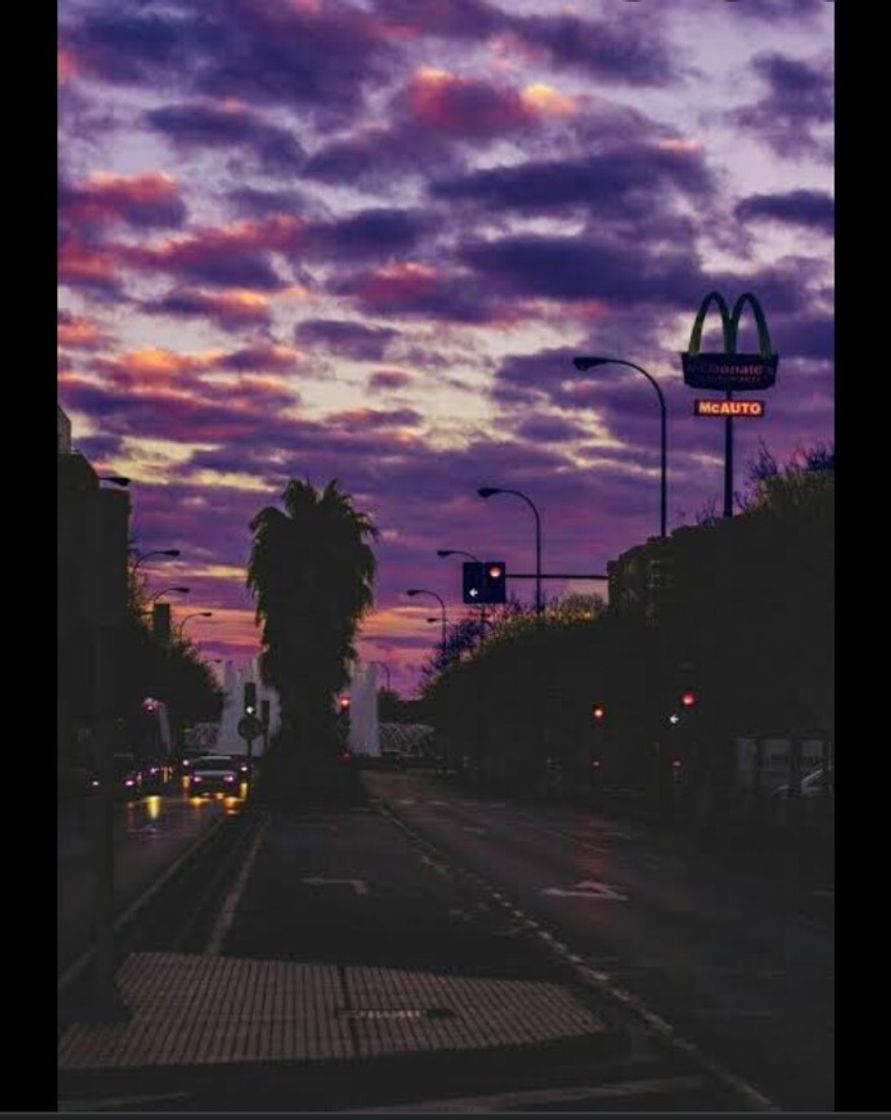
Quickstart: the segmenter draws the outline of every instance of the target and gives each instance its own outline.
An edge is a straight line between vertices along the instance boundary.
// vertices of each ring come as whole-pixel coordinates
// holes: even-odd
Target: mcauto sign
[[[765,401],[759,400],[710,399],[696,398],[693,403],[693,415],[699,417],[730,417],[763,418],[766,411]]]
[[[729,391],[763,390],[773,386],[776,378],[779,356],[772,352],[770,338],[765,317],[757,298],[751,293],[745,293],[738,298],[731,313],[723,296],[713,290],[703,299],[693,325],[688,352],[681,354],[684,382],[688,387]],[[700,352],[703,322],[712,302],[716,304],[722,319],[724,352]],[[758,330],[760,353],[736,353],[740,317],[747,302],[751,306]]]

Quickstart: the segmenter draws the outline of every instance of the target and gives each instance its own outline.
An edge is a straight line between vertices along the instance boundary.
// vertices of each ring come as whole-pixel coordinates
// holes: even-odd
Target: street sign
[[[252,716],[245,716],[238,722],[237,729],[239,736],[248,741],[251,741],[259,737],[262,733],[263,728],[259,720]]]
[[[693,404],[693,412],[696,417],[726,417],[763,418],[766,411],[766,405],[763,400],[711,399],[695,398]]]
[[[722,295],[713,290],[703,299],[693,325],[688,352],[681,354],[684,383],[692,388],[738,391],[764,390],[775,384],[779,356],[772,352],[770,338],[765,317],[758,301],[752,293],[745,293],[738,298],[731,313]],[[702,328],[705,316],[713,300],[717,306],[722,319],[724,351],[720,353],[700,353]],[[740,317],[746,302],[751,306],[758,328],[760,353],[737,353],[737,342]]]

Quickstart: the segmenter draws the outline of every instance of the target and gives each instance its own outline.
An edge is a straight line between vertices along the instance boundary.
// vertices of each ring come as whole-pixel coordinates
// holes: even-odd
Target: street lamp
[[[446,643],[446,628],[447,624],[446,615],[446,609],[444,601],[438,594],[429,590],[425,589],[412,588],[407,590],[406,594],[412,598],[420,594],[430,595],[439,601],[441,609],[441,632],[442,638],[441,642],[443,653],[445,653]]]
[[[623,365],[633,369],[645,376],[655,389],[659,399],[661,418],[661,499],[660,510],[661,538],[667,537],[667,411],[663,391],[653,376],[640,366],[630,361],[608,357],[584,356],[572,359],[576,369],[583,371],[602,365],[609,364]]]
[[[125,476],[111,475],[113,476],[99,476],[99,481],[108,482],[120,487],[127,487],[130,485],[131,479]]]
[[[153,604],[162,596],[166,594],[175,592],[185,594],[190,594],[190,587],[176,586],[174,587],[169,587],[157,593],[150,598],[150,603]]]
[[[184,628],[185,624],[192,618],[201,617],[207,618],[212,616],[213,612],[209,611],[200,611],[198,612],[194,612],[186,616],[179,625],[178,629],[180,640],[182,640]]]
[[[477,563],[481,563],[478,557],[464,550],[454,549],[436,549],[437,557],[445,558],[457,555],[465,557],[471,561]],[[485,640],[486,615],[485,604],[481,603],[480,608],[481,643]]]
[[[137,557],[136,561],[133,566],[134,573],[139,568],[141,564],[152,557],[158,556],[162,556],[174,559],[178,558],[182,551],[178,549],[165,549],[163,550],[152,550],[140,556],[135,550],[131,550]]]
[[[536,612],[540,619],[543,612],[543,605],[541,593],[541,527],[539,513],[535,505],[527,495],[517,490],[491,487],[481,487],[477,491],[480,496],[485,499],[498,494],[510,494],[520,497],[531,507],[535,518],[536,538]]]

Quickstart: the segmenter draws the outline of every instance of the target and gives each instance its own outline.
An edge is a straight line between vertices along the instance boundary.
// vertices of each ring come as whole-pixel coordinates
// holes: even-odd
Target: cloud
[[[560,160],[537,160],[473,173],[462,177],[432,183],[431,192],[438,199],[473,200],[492,210],[514,209],[523,212],[547,212],[568,207],[583,207],[597,217],[641,220],[661,203],[663,208],[672,189],[694,199],[708,198],[713,189],[713,178],[707,169],[701,152],[640,143],[615,146],[598,155]]]
[[[144,313],[179,318],[207,318],[224,330],[236,331],[248,326],[269,325],[272,320],[269,298],[266,293],[237,288],[208,291],[202,289],[181,287],[156,300],[143,302],[139,307]]]
[[[756,136],[780,156],[791,158],[804,155],[813,155],[826,161],[831,160],[831,148],[814,132],[819,126],[832,124],[833,118],[833,80],[830,63],[825,59],[807,61],[793,58],[777,52],[765,52],[756,56],[750,66],[768,86],[768,95],[753,104],[735,109],[724,115],[728,121]]]
[[[399,370],[390,370],[382,369],[374,372],[368,380],[367,387],[370,392],[377,392],[404,389],[412,383],[412,378],[407,374]]]
[[[166,105],[145,113],[145,119],[150,128],[163,135],[173,144],[181,149],[220,148],[229,149],[240,148],[251,153],[264,171],[271,174],[288,174],[300,167],[305,157],[302,148],[291,130],[269,124],[259,115],[240,103],[226,100],[220,103],[191,102]]]
[[[416,427],[421,423],[422,417],[416,410],[406,408],[386,411],[367,408],[359,408],[331,414],[327,417],[328,421],[335,424],[359,428],[367,428],[372,429],[396,427]]]
[[[61,222],[78,228],[103,226],[115,222],[121,222],[136,228],[180,227],[185,220],[187,211],[181,195],[181,188],[173,177],[163,172],[145,172],[128,176],[98,171],[93,173],[84,181],[72,184],[60,180],[58,192],[58,209]]]
[[[332,259],[360,259],[369,257],[390,258],[403,256],[410,252],[425,235],[437,228],[439,222],[431,215],[419,210],[376,208],[361,211],[335,221],[314,223],[307,234],[306,251]]]
[[[223,226],[207,227],[173,238],[159,244],[133,246],[120,251],[130,266],[140,270],[166,272],[192,282],[228,288],[271,290],[283,287],[285,283],[267,259],[267,252],[293,253],[304,240],[306,222],[291,215],[271,214],[262,218],[241,220]]]
[[[295,328],[294,336],[298,344],[323,347],[331,353],[361,361],[378,361],[383,358],[391,342],[398,336],[398,332],[390,328],[378,327],[369,327],[357,322],[345,320],[311,319],[302,321]]]
[[[396,100],[416,126],[460,137],[490,137],[535,123],[545,112],[532,98],[524,98],[519,91],[504,85],[497,85],[488,80],[463,78],[437,69],[423,68],[413,74],[406,88]]]
[[[789,225],[795,225],[815,230],[831,235],[834,230],[834,201],[827,192],[808,190],[796,190],[787,192],[768,194],[755,194],[742,199],[734,209],[735,216],[742,221],[755,220],[767,220]]]
[[[331,287],[334,294],[351,296],[362,311],[368,314],[396,316],[423,316],[450,321],[473,323],[487,322],[497,317],[497,312],[471,277],[442,271],[420,262],[404,261],[334,281]]]
[[[79,316],[60,309],[57,314],[57,336],[59,345],[74,349],[92,350],[105,348],[113,341],[113,337],[93,319],[87,316]]]

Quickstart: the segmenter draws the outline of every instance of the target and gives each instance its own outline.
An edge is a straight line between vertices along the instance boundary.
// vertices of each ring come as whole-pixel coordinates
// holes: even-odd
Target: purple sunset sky
[[[405,598],[407,586],[430,587],[461,617],[459,563],[435,557],[436,547],[462,548],[526,572],[534,568],[532,517],[518,499],[476,497],[481,484],[524,490],[542,511],[545,571],[603,571],[609,560],[658,531],[658,407],[650,385],[621,366],[576,374],[573,354],[605,353],[644,365],[659,379],[669,402],[669,527],[685,522],[722,493],[723,427],[717,420],[694,419],[679,364],[700,299],[713,287],[732,300],[747,289],[760,296],[781,361],[765,420],[736,423],[737,487],[762,438],[778,458],[833,436],[833,4],[822,0],[504,0],[66,0],[59,22],[59,401],[72,419],[75,446],[103,470],[133,477],[134,530],[140,549],[180,547],[182,560],[151,569],[152,588],[189,583],[188,609],[215,612],[189,625],[207,655],[246,660],[259,646],[244,578],[251,518],[296,475],[322,485],[335,477],[380,527],[375,610],[363,626],[360,653],[390,665],[394,685],[408,694],[439,630],[425,622],[434,600]],[[548,595],[605,587],[547,583]],[[741,347],[755,350],[754,325],[744,319]],[[515,590],[530,601],[534,584],[524,580]],[[718,343],[715,316],[705,338]]]

